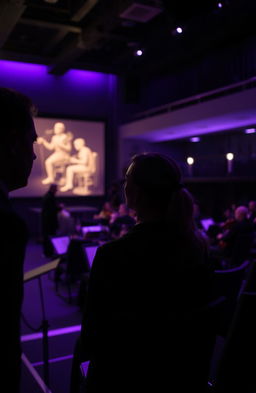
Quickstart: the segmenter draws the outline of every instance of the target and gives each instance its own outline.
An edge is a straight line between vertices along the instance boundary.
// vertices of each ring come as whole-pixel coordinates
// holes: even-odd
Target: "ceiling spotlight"
[[[252,134],[256,132],[256,129],[254,128],[247,128],[249,129],[245,129],[245,134]]]
[[[190,143],[191,142],[195,143],[200,141],[200,138],[198,137],[191,137],[190,139]]]
[[[176,31],[179,35],[180,34],[184,31],[183,30],[180,26],[176,28]]]
[[[228,153],[226,154],[226,158],[228,161],[232,161],[234,158],[234,154],[232,153]]]
[[[139,49],[135,52],[136,56],[142,56],[143,52],[141,49]]]

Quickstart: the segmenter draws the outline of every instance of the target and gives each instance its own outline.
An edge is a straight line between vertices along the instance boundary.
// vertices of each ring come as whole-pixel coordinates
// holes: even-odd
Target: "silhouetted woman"
[[[211,278],[206,261],[206,247],[194,228],[193,217],[193,199],[181,182],[181,174],[177,164],[170,158],[152,152],[134,156],[126,173],[125,192],[127,205],[136,212],[138,222],[126,236],[99,247],[93,265],[90,278],[88,303],[85,311],[80,339],[76,347],[72,380],[72,392],[79,391],[75,385],[79,362],[90,360],[85,389],[86,393],[110,391],[117,392],[147,391],[184,393],[189,391],[206,392],[209,367],[215,334],[211,332],[207,308]]]

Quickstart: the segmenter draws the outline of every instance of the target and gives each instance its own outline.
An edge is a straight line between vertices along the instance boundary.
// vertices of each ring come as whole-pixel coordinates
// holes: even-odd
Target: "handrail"
[[[188,106],[199,102],[205,99],[205,98],[209,98],[221,93],[226,92],[228,95],[228,91],[239,88],[239,87],[243,88],[248,87],[249,84],[256,82],[256,76],[254,76],[241,82],[239,82],[220,88],[208,91],[209,92],[199,94],[182,99],[160,106],[135,114],[133,118],[142,118],[152,116],[160,112],[167,112],[171,111],[176,108],[177,110],[179,106],[185,107],[183,106]]]
[[[248,260],[245,261],[240,265],[233,268],[221,270],[214,270],[214,273],[221,274],[230,273],[240,271],[244,269],[250,265],[248,264],[252,263]]]

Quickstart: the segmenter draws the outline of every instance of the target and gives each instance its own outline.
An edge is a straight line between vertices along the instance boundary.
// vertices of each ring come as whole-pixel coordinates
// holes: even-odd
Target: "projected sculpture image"
[[[65,127],[64,123],[58,122],[54,124],[53,132],[54,134],[49,143],[44,137],[38,137],[37,142],[42,145],[48,150],[54,151],[45,161],[45,168],[47,176],[43,181],[42,179],[42,184],[50,184],[55,182],[55,178],[56,174],[55,170],[57,166],[61,166],[65,167],[69,162],[71,149],[72,149],[72,145],[71,141],[73,137],[72,133],[68,132],[65,132]]]
[[[65,192],[74,188],[74,178],[76,174],[82,175],[82,180],[83,184],[81,185],[86,191],[88,184],[87,180],[93,170],[93,159],[92,152],[90,148],[86,146],[86,141],[82,138],[76,138],[73,143],[76,150],[77,154],[69,158],[69,164],[66,169],[66,184],[60,188],[60,191]]]
[[[53,134],[49,142],[45,137],[38,137],[37,142],[47,150],[54,151],[45,160],[41,149],[41,161],[47,175],[47,177],[41,181],[43,185],[54,183],[60,185],[59,192],[71,192],[78,195],[87,195],[91,193],[91,187],[97,187],[96,168],[98,153],[93,151],[87,146],[84,138],[77,138],[72,141],[73,137],[73,133],[67,131],[64,123],[60,122],[56,122],[52,130],[46,130],[44,134]],[[72,149],[76,150],[76,154],[72,154]]]

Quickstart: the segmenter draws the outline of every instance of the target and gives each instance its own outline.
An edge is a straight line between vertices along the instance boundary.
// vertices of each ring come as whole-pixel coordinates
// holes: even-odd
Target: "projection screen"
[[[38,138],[35,144],[34,149],[37,158],[34,162],[33,168],[27,186],[11,193],[12,197],[36,197],[41,196],[47,192],[50,184],[54,183],[58,185],[58,196],[83,196],[90,195],[95,196],[104,194],[105,170],[105,123],[100,121],[91,121],[56,118],[36,117],[34,120]]]

